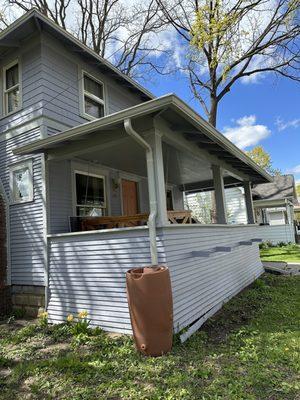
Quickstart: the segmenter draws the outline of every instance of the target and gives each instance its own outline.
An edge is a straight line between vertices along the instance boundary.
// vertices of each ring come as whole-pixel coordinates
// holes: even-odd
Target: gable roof
[[[155,96],[131,78],[124,74],[108,61],[100,56],[94,51],[72,35],[36,9],[32,9],[19,18],[0,33],[0,57],[5,55],[8,49],[20,47],[23,41],[30,37],[34,32],[44,30],[60,40],[60,42],[70,47],[70,50],[83,54],[87,62],[91,62],[103,72],[134,93],[140,95],[142,101],[146,101],[154,98]]]
[[[64,146],[95,133],[99,134],[103,131],[113,128],[122,128],[124,120],[129,117],[134,120],[159,113],[162,118],[174,128],[179,127],[182,133],[185,138],[201,148],[207,150],[211,155],[220,159],[225,160],[226,164],[237,171],[241,172],[253,182],[260,183],[272,181],[272,177],[249,157],[206,121],[189,106],[174,94],[169,94],[137,105],[75,127],[55,135],[35,141],[15,149],[13,153],[19,155],[45,152],[50,151],[60,146]]]
[[[252,190],[253,200],[276,200],[289,198],[290,199],[295,199],[297,198],[296,194],[294,176],[292,175],[279,175],[274,177],[273,182],[255,185]]]

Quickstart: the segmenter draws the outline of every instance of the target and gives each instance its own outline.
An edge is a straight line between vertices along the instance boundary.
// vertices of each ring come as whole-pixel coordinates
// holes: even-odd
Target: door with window
[[[122,179],[122,203],[123,215],[134,215],[139,213],[138,200],[138,191],[137,182],[125,179]]]

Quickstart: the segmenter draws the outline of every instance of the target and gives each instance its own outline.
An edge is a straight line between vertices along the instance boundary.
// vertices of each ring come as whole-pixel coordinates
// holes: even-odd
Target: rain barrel
[[[149,356],[160,356],[170,351],[172,347],[173,331],[173,310],[172,293],[169,269],[165,266],[155,266],[151,267],[142,267],[129,270],[126,275],[127,293],[130,316],[135,343],[138,350],[143,354]]]

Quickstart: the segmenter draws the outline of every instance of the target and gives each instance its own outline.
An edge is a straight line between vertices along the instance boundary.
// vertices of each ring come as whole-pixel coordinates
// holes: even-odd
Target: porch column
[[[251,182],[249,181],[244,181],[243,186],[244,186],[245,198],[246,208],[248,224],[254,224],[255,222],[254,211],[252,195]]]
[[[226,208],[225,193],[223,177],[222,171],[221,167],[217,165],[213,165],[212,167],[214,186],[216,207],[217,221],[218,224],[227,224],[227,217]]]
[[[293,225],[294,219],[294,212],[293,207],[289,201],[286,201],[286,210],[287,214],[288,222],[289,225]]]
[[[167,215],[166,192],[164,170],[163,156],[162,147],[162,142],[161,135],[157,131],[150,135],[145,138],[152,148],[153,152],[154,163],[155,175],[156,191],[157,201],[157,225],[164,225],[169,224]]]

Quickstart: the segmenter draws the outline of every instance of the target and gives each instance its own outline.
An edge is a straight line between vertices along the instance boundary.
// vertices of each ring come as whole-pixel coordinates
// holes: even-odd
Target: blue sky
[[[279,168],[284,173],[294,173],[296,180],[300,182],[300,84],[283,78],[277,78],[273,75],[267,75],[260,78],[255,82],[246,83],[240,82],[236,83],[229,94],[223,98],[219,108],[218,123],[218,129],[222,132],[227,131],[230,139],[245,150],[250,150],[253,146],[241,146],[241,140],[244,141],[246,137],[264,147],[270,154],[275,168]],[[158,96],[168,93],[175,93],[193,107],[204,116],[200,106],[192,97],[187,81],[181,76],[164,76],[157,78],[156,82],[145,86]]]

